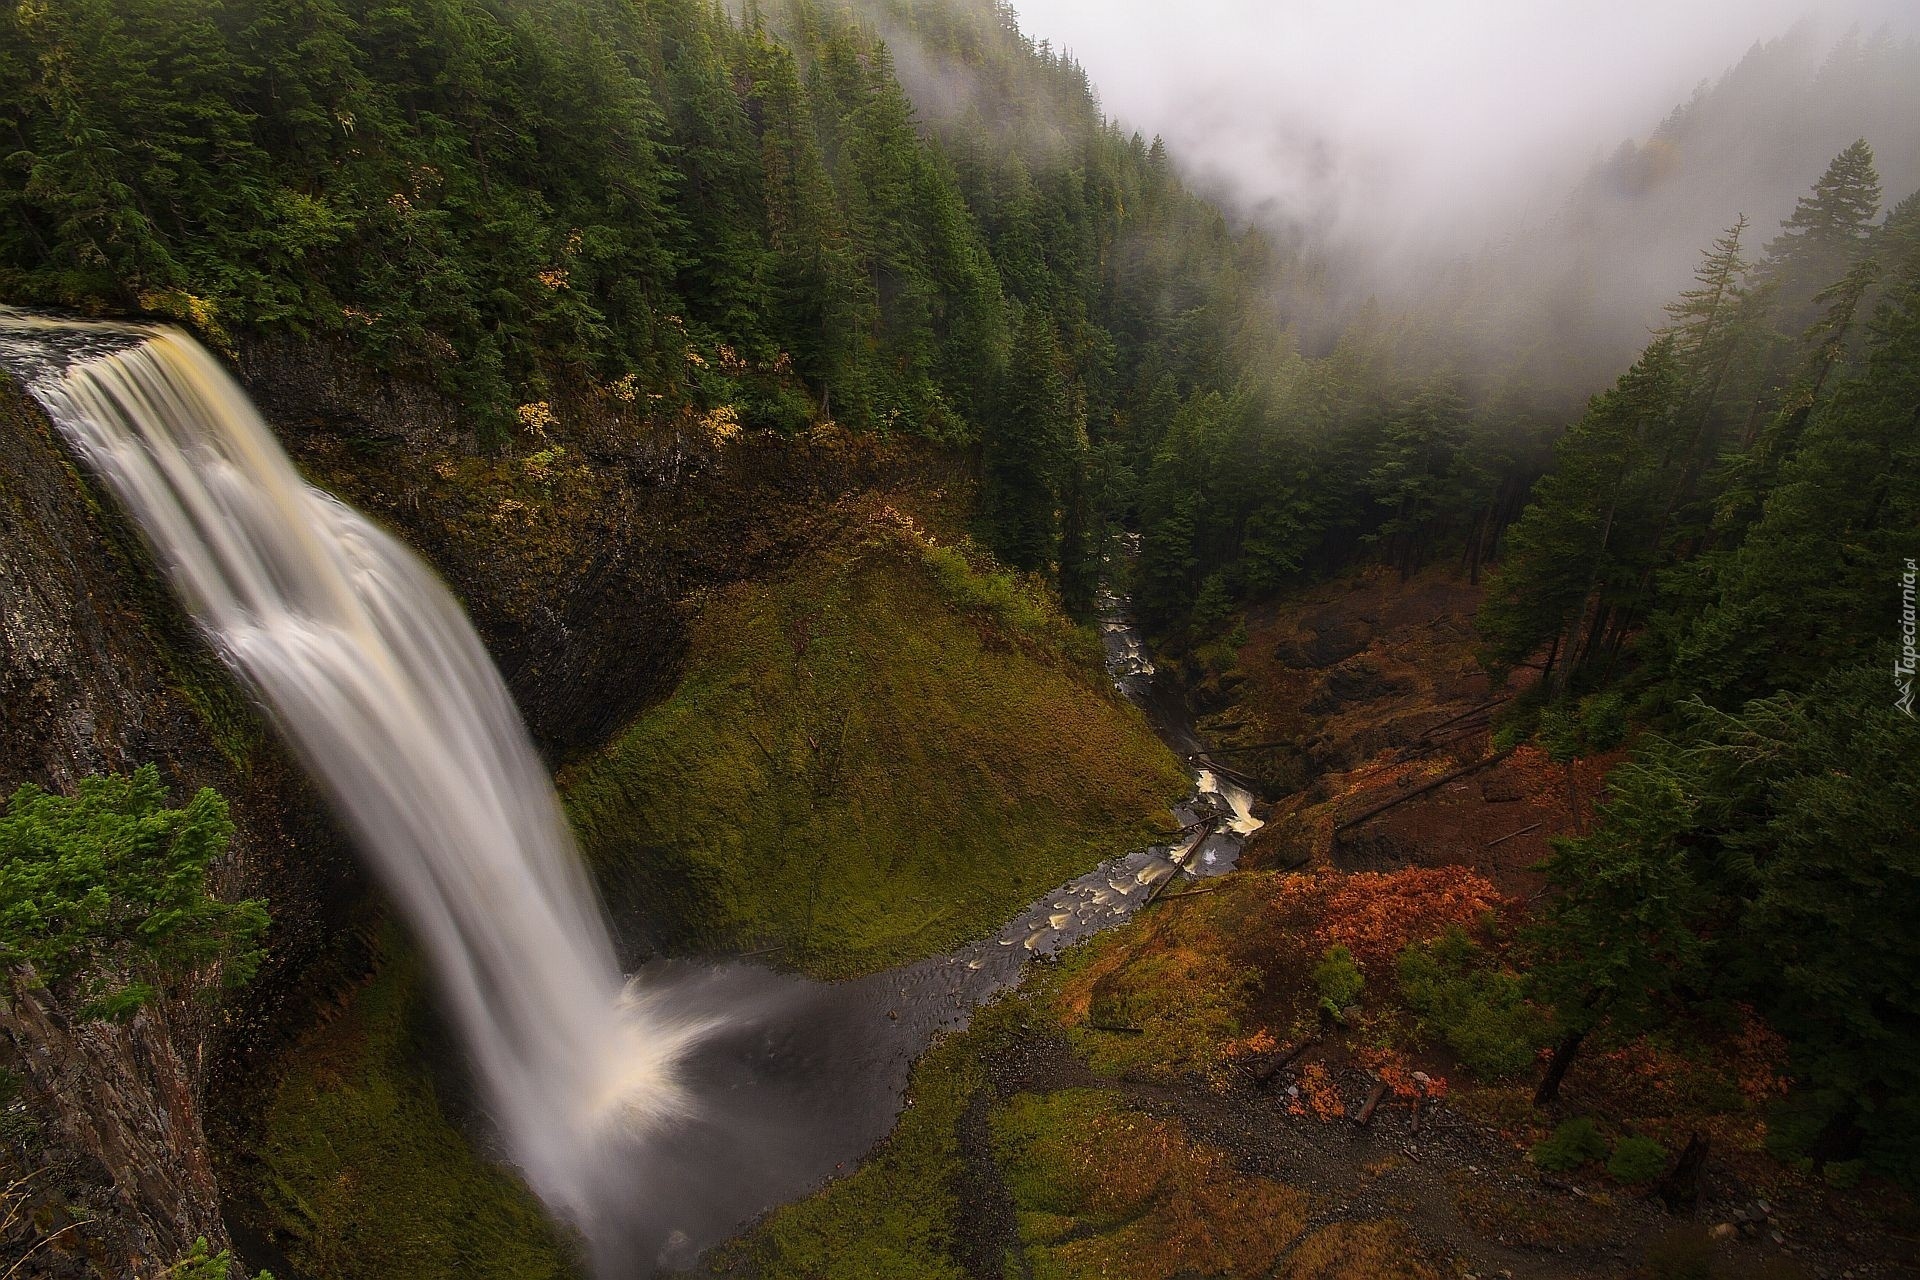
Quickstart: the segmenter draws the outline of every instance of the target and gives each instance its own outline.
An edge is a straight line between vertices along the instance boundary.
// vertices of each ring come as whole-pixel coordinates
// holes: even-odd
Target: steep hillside
[[[1092,637],[1061,618],[1044,597],[1005,573],[972,568],[961,551],[936,543],[891,507],[856,516],[848,535],[779,579],[720,592],[703,604],[681,685],[596,755],[561,775],[571,817],[596,868],[676,942],[781,947],[787,959],[817,973],[846,974],[936,953],[989,930],[1033,898],[1106,856],[1144,843],[1166,823],[1165,807],[1188,785],[1176,762],[1104,678]]]
[[[975,569],[878,496],[848,501],[839,534],[783,575],[713,591],[701,602],[678,687],[611,741],[561,774],[570,814],[609,895],[614,920],[635,951],[774,947],[777,961],[838,976],[923,957],[989,931],[1058,882],[1161,831],[1187,779],[1135,710],[1110,690],[1088,638],[1010,576]],[[407,1275],[523,1276],[566,1273],[569,1254],[510,1175],[491,1166],[454,1051],[432,1019],[429,992],[396,930],[382,931],[380,970],[302,1038],[276,1073],[239,1095],[222,1144],[223,1173],[251,1260],[342,1279]]]

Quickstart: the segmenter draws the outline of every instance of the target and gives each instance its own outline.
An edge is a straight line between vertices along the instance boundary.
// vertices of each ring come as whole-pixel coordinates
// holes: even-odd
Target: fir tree
[[[1815,321],[1814,295],[1845,275],[1863,250],[1880,207],[1881,189],[1871,147],[1861,138],[1838,153],[1807,197],[1802,197],[1766,251],[1766,274],[1778,290],[1781,322],[1784,332],[1800,333]]]
[[[1005,563],[1028,572],[1048,571],[1055,563],[1060,533],[1058,490],[1075,431],[1052,318],[1036,308],[1030,308],[1021,323],[999,409],[983,429],[982,450],[981,525],[986,542]]]

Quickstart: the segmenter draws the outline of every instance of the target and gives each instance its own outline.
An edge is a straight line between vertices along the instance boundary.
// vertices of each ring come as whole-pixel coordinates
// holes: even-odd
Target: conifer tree
[[[1706,691],[1723,705],[1783,688],[1802,688],[1834,665],[1860,657],[1884,629],[1888,575],[1911,554],[1920,482],[1920,280],[1920,261],[1910,260],[1890,283],[1872,322],[1865,366],[1811,414],[1799,447],[1781,468],[1779,484],[1765,499],[1764,512],[1723,572],[1715,599],[1686,632],[1676,662],[1679,683]]]
[[[1457,458],[1467,438],[1468,418],[1465,403],[1450,390],[1425,391],[1389,417],[1373,468],[1364,481],[1368,493],[1386,517],[1372,536],[1385,544],[1389,558],[1406,578],[1419,567],[1424,548],[1431,544],[1441,511],[1457,497]]]
[[[1802,197],[1774,240],[1766,247],[1766,275],[1777,288],[1782,331],[1791,334],[1803,333],[1816,319],[1814,296],[1846,274],[1864,248],[1881,204],[1881,188],[1871,147],[1862,138],[1849,145],[1833,159],[1809,195]]]
[[[1000,406],[982,430],[981,525],[987,543],[1004,562],[1023,571],[1042,572],[1052,568],[1059,549],[1059,496],[1063,467],[1075,432],[1053,319],[1037,308],[1029,308],[1019,329]]]
[[[1552,642],[1546,661],[1549,688],[1563,691],[1591,656],[1597,640],[1638,604],[1655,557],[1653,543],[1667,489],[1662,465],[1680,405],[1680,374],[1673,336],[1658,338],[1613,389],[1595,398],[1587,413],[1555,449],[1555,467],[1537,486],[1532,503],[1508,535],[1507,557],[1492,580],[1478,620],[1493,662],[1510,666]]]

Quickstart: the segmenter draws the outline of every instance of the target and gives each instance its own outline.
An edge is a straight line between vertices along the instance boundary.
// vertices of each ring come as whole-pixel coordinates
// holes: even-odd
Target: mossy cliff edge
[[[607,745],[562,771],[563,795],[586,849],[637,949],[778,948],[780,959],[819,974],[848,975],[935,953],[990,929],[1048,887],[1156,832],[1186,779],[1137,712],[1110,692],[1090,638],[1012,580],[934,540],[894,506],[899,494],[842,503],[837,534],[779,578],[714,591],[698,609],[679,685]],[[428,1011],[428,992],[405,952],[304,1039],[260,1103],[263,1118],[234,1169],[238,1213],[277,1268],[334,1276],[557,1274],[577,1265],[516,1182],[491,1166],[463,1135],[464,1087]]]

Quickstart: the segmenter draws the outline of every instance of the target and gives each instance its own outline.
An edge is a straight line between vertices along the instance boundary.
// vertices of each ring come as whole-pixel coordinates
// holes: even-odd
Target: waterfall
[[[1131,914],[1173,870],[1165,845],[1110,859],[1037,901],[994,934],[943,955],[846,983],[823,984],[741,963],[661,962],[625,983],[603,918],[549,783],[499,676],[452,595],[414,555],[355,511],[303,482],[244,393],[203,349],[174,328],[50,320],[0,309],[0,356],[136,520],[178,593],[223,659],[252,688],[331,798],[423,946],[511,1155],[544,1203],[585,1235],[595,1273],[608,1280],[691,1266],[702,1252],[763,1212],[853,1168],[894,1125],[913,1060],[940,1030],[963,1025],[973,1007],[1018,983],[1029,959],[1058,952]],[[1253,821],[1239,793],[1208,775],[1182,809],[1191,825],[1203,809],[1223,825],[1189,860],[1204,874],[1225,869]],[[1150,665],[1114,600],[1107,635],[1114,678],[1144,701]],[[1177,751],[1200,750],[1182,712],[1155,721]]]
[[[551,786],[501,678],[455,599],[418,558],[356,511],[303,482],[246,395],[206,351],[174,328],[61,322],[0,312],[0,357],[23,374],[32,395],[138,522],[175,589],[226,663],[252,688],[327,793],[421,943],[511,1154],[544,1202],[587,1234],[621,1212],[623,1151],[652,1124],[690,1112],[680,1068],[682,1054],[714,1027],[712,1017],[626,990],[606,925]]]

